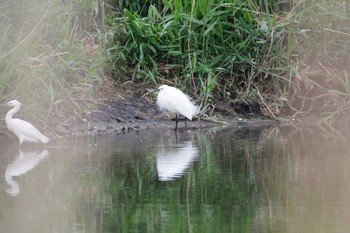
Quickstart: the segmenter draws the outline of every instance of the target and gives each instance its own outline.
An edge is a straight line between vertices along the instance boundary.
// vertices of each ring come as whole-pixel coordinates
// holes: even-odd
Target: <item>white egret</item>
[[[21,103],[17,100],[13,100],[6,103],[6,107],[7,106],[15,107],[7,112],[6,117],[7,118],[5,118],[8,129],[14,133],[19,139],[20,145],[24,142],[31,142],[40,143],[38,142],[47,143],[50,139],[44,135],[37,129],[31,124],[28,122],[17,118],[13,118],[13,115],[19,111]]]
[[[175,130],[177,130],[179,113],[185,117],[185,130],[187,130],[187,119],[192,120],[193,116],[199,113],[200,106],[196,106],[191,102],[190,97],[186,95],[181,91],[175,87],[171,87],[167,85],[162,85],[157,89],[153,92],[159,92],[157,98],[157,104],[160,111],[164,111],[165,110],[176,114],[176,125]]]

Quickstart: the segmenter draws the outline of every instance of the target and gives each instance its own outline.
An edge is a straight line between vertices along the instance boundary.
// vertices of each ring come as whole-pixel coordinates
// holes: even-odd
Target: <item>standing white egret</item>
[[[154,91],[159,92],[157,98],[157,104],[160,111],[164,111],[165,110],[176,114],[176,125],[175,130],[177,130],[179,113],[185,117],[185,130],[187,130],[187,119],[192,120],[192,117],[199,113],[200,106],[196,106],[191,102],[190,97],[186,95],[181,91],[175,87],[171,87],[167,85],[163,85]]]
[[[44,135],[37,129],[31,124],[28,122],[17,118],[13,118],[13,115],[19,111],[21,103],[20,102],[16,100],[12,100],[5,104],[8,106],[15,107],[7,112],[6,117],[7,118],[5,118],[8,129],[14,133],[19,139],[20,145],[24,142],[32,142],[39,143],[37,142],[47,143],[50,139]]]

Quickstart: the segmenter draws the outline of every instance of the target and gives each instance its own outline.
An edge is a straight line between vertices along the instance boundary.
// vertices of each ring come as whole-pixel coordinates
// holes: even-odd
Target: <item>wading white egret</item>
[[[44,135],[30,123],[21,119],[13,118],[13,115],[19,111],[21,103],[17,100],[13,100],[6,103],[6,106],[14,107],[6,114],[6,118],[5,118],[8,129],[14,133],[19,139],[20,145],[24,142],[31,142],[40,143],[38,142],[47,143],[50,139]]]
[[[168,111],[176,114],[176,123],[175,130],[177,130],[179,113],[185,117],[185,130],[187,130],[187,119],[192,120],[193,116],[199,113],[200,106],[196,106],[191,102],[190,97],[186,95],[181,91],[175,87],[171,87],[167,85],[162,85],[157,89],[153,92],[159,92],[157,98],[157,104],[160,111]]]

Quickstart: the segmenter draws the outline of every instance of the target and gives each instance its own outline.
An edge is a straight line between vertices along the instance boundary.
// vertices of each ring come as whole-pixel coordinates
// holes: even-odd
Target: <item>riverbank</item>
[[[31,122],[53,141],[58,140],[64,140],[67,138],[78,136],[84,136],[115,135],[152,129],[169,129],[175,127],[175,115],[167,112],[159,113],[157,109],[156,98],[155,94],[149,94],[141,98],[147,91],[146,86],[130,83],[121,87],[116,87],[111,84],[97,92],[93,97],[86,98],[86,94],[79,97],[72,98],[74,104],[67,102],[70,106],[61,107],[67,110],[58,115],[54,113],[50,117],[45,126],[37,122],[33,122],[27,118],[22,116],[20,111],[17,117]],[[236,113],[236,107],[232,106],[223,100],[218,102],[211,114],[202,112],[191,121],[188,121],[188,127],[190,131],[202,128],[221,126],[242,127],[252,127],[268,125],[293,124],[300,123],[298,119],[291,117],[282,117],[277,119],[273,119],[260,116],[258,113],[242,114],[240,115]],[[15,136],[7,130],[4,125],[1,135],[2,141],[4,142],[17,140]],[[179,132],[184,130],[184,118],[180,116],[180,121],[178,127]]]
[[[148,91],[133,84],[129,84],[127,88],[120,88],[112,87],[106,90],[101,91],[95,99],[79,101],[82,105],[86,105],[86,101],[90,102],[90,108],[79,114],[74,114],[74,120],[67,124],[63,123],[65,119],[53,119],[53,122],[48,122],[51,129],[51,134],[53,138],[63,138],[68,136],[91,135],[112,135],[158,128],[175,128],[175,118],[174,114],[165,112],[161,113],[158,112],[156,102],[156,95],[150,94],[143,98],[140,98]],[[229,105],[222,103],[217,106],[209,117],[206,113],[202,113],[187,123],[190,130],[202,128],[228,125],[237,127],[246,126],[273,125],[295,123],[299,121],[294,118],[280,118],[276,120],[263,117],[256,115],[257,116],[238,115],[233,108],[231,110]],[[184,119],[182,116],[179,123],[179,131],[184,130]],[[80,105],[78,99],[76,104]]]

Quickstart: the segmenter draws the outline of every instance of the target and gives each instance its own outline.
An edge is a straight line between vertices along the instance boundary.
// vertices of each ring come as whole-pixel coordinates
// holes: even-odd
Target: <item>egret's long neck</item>
[[[19,111],[20,107],[18,104],[17,106],[16,106],[12,109],[9,111],[8,112],[6,115],[6,118],[5,119],[7,124],[13,117],[13,115]]]

